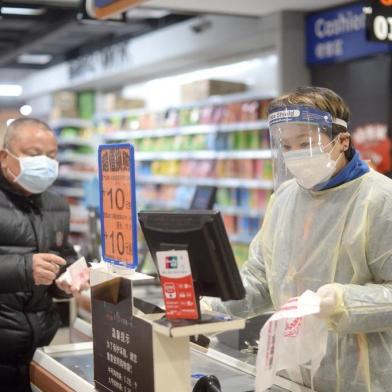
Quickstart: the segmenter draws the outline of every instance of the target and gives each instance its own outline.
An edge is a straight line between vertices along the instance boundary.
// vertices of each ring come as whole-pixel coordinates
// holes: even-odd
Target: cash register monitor
[[[211,210],[189,210],[172,212],[164,211],[139,211],[138,216],[146,242],[156,264],[157,264],[156,251],[184,250],[188,252],[196,296],[209,296],[221,298],[223,301],[244,299],[245,292],[232,249],[219,211]]]
[[[194,193],[193,198],[190,205],[190,209],[194,210],[195,209],[203,210],[208,209],[212,209],[215,203],[216,195],[217,191],[217,187],[213,186],[197,186]]]

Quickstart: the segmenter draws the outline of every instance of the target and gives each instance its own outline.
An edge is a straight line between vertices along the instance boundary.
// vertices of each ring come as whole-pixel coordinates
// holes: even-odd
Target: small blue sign
[[[308,16],[306,22],[307,56],[307,64],[311,65],[340,62],[376,54],[389,52],[392,47],[390,44],[367,41],[366,36],[366,17],[363,12],[364,2],[357,3],[332,9],[318,13],[314,13]]]

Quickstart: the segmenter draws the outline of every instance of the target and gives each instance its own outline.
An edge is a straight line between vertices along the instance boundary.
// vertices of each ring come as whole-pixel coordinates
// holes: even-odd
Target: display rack
[[[270,99],[256,97],[247,93],[223,97],[217,97],[201,102],[170,108],[165,111],[152,113],[145,110],[101,113],[95,117],[94,121],[105,143],[131,142],[135,147],[136,175],[138,208],[189,208],[190,201],[196,186],[210,185],[218,187],[216,208],[223,214],[226,228],[233,243],[245,245],[233,247],[238,259],[243,259],[248,245],[258,230],[263,217],[266,204],[273,187],[271,161],[267,118],[267,109]]]
[[[75,118],[63,118],[53,121],[51,124],[57,135],[59,149],[58,158],[60,163],[59,176],[53,187],[54,191],[65,197],[70,206],[70,236],[71,242],[75,245],[81,245],[85,239],[89,232],[88,219],[88,211],[84,203],[85,194],[84,187],[84,183],[91,180],[97,174],[96,152],[99,142],[99,138],[93,134],[91,121]]]

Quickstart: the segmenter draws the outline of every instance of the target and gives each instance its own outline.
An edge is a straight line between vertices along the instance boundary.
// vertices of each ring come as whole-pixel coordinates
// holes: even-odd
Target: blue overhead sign
[[[364,2],[359,2],[354,4],[336,8],[322,12],[312,14],[307,17],[306,24],[307,50],[307,63],[311,65],[340,62],[376,54],[388,52],[391,48],[390,44],[367,41],[366,36],[366,18],[363,12]]]

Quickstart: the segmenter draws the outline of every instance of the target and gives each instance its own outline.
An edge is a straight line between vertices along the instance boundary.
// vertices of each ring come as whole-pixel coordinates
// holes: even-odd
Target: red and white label
[[[163,293],[166,310],[166,317],[169,319],[198,319],[199,316],[191,271],[188,252],[183,250],[179,251],[167,251],[157,252],[158,267],[160,275],[160,280]]]
[[[295,337],[298,335],[303,319],[303,317],[297,317],[299,318],[291,319],[287,320],[285,325],[284,334],[285,337]]]

